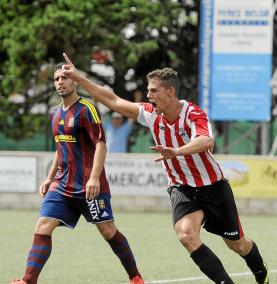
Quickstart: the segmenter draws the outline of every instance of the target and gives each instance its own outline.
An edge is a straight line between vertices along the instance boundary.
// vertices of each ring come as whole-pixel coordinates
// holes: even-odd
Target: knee
[[[35,229],[35,233],[38,234],[51,235],[54,229],[59,225],[59,221],[54,219],[44,218],[39,218],[36,224]]]
[[[114,224],[110,222],[103,222],[105,223],[100,223],[97,227],[99,231],[105,240],[108,240],[112,238],[115,234],[117,230]]]
[[[240,242],[233,243],[233,244],[228,246],[231,250],[238,254],[242,256],[247,255],[251,249],[252,245],[250,241],[238,241]]]
[[[193,245],[197,238],[197,237],[193,230],[189,229],[180,228],[176,230],[175,231],[179,241],[183,244],[182,245],[188,248],[192,245]]]

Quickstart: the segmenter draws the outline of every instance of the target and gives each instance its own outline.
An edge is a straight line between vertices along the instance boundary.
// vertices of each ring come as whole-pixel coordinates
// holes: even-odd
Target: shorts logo
[[[99,208],[104,209],[106,207],[105,204],[105,203],[103,199],[102,199],[98,200],[98,202]]]
[[[102,218],[110,216],[109,215],[105,210],[101,216]]]
[[[99,220],[99,216],[100,210],[99,211],[98,201],[96,200],[90,200],[92,201],[87,201],[87,202],[91,216],[93,220]]]
[[[233,231],[235,232],[224,232],[224,235],[231,236],[233,236],[238,235],[238,231]]]

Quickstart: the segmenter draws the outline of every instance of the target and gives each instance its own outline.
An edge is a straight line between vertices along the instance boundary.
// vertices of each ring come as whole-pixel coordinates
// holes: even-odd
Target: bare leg
[[[201,226],[204,216],[203,210],[200,210],[186,215],[175,224],[174,228],[178,238],[181,243],[187,250],[190,254],[192,259],[198,266],[203,273],[210,279],[219,284],[234,284],[234,283],[229,276],[225,270],[220,260],[207,246],[203,244],[200,238],[200,232]]]

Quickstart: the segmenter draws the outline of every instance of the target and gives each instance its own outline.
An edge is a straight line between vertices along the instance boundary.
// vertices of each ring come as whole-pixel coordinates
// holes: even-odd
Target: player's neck
[[[163,112],[163,116],[165,117],[167,121],[172,122],[174,122],[179,116],[181,112],[183,107],[183,103],[182,103],[178,100],[173,104],[168,107],[166,111]]]
[[[66,97],[62,98],[63,104],[63,109],[65,110],[67,109],[75,103],[79,98],[80,97],[76,94],[78,93],[72,93],[72,94]]]

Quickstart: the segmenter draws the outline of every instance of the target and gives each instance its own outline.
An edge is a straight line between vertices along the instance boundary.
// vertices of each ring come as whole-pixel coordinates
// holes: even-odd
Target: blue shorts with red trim
[[[111,197],[110,193],[104,193],[100,194],[94,199],[90,201],[85,199],[73,198],[65,196],[58,192],[54,191],[48,191],[42,203],[40,210],[40,217],[45,217],[57,219],[60,221],[60,225],[64,225],[70,228],[74,228],[78,222],[81,215],[83,215],[87,221],[94,224],[114,220],[110,201]]]

